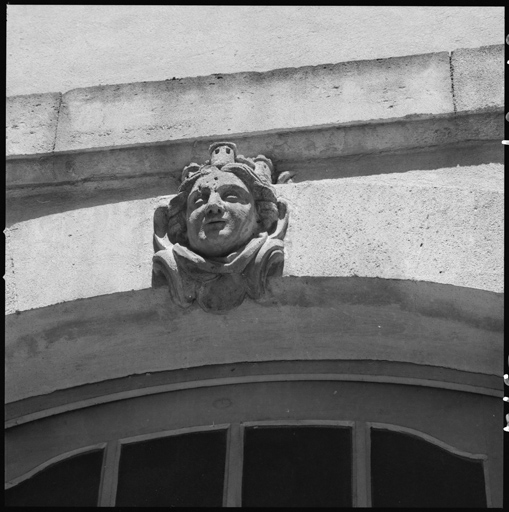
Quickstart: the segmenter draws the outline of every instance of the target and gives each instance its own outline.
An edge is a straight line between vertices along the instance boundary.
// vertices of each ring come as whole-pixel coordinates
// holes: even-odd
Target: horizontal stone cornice
[[[306,158],[333,158],[342,155],[433,146],[471,140],[492,140],[502,137],[503,109],[503,45],[485,47],[403,57],[273,70],[265,73],[251,72],[75,89],[64,94],[54,93],[7,98],[7,161],[43,159],[54,156],[113,150],[143,151],[148,146],[159,146],[162,154],[170,147],[171,158],[165,170],[176,173],[214,139],[234,140],[253,139],[253,149],[263,145],[263,152],[275,160],[291,161]],[[79,182],[84,179],[104,179],[104,175],[79,175],[72,168],[24,171],[14,164],[7,169],[7,188]],[[120,166],[110,169],[108,177],[123,178],[157,173],[155,166],[141,166],[133,170]]]

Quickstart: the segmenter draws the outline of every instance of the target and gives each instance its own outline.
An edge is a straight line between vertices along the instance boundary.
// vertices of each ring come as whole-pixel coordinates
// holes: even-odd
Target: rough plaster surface
[[[285,241],[289,256],[285,265],[285,275],[353,275],[439,282],[484,289],[499,292],[503,290],[503,165],[492,164],[427,172],[414,171],[403,174],[372,176],[290,185],[282,192],[291,206],[292,215],[287,237]]]
[[[354,6],[286,6],[72,5],[7,5],[7,92],[8,96],[53,91],[64,92],[73,88],[107,84],[136,82],[142,80],[156,81],[180,77],[267,70],[279,68],[447,51],[457,48],[500,44],[504,42],[504,7]]]
[[[157,198],[148,200],[132,201],[75,210],[47,216],[17,224],[8,230],[11,241],[11,256],[19,270],[14,277],[18,300],[17,306],[19,310],[30,309],[38,304],[49,304],[97,295],[114,293],[120,290],[142,289],[150,286],[151,278],[146,269],[151,269],[153,220],[151,213],[160,203]]]
[[[131,145],[219,136],[272,131],[284,131],[302,128],[390,120],[421,115],[438,115],[451,113],[453,109],[450,80],[449,55],[445,52],[433,54],[298,68],[281,69],[262,73],[245,73],[201,77],[159,82],[151,82],[77,89],[64,94],[55,147],[56,152]]]
[[[278,185],[278,191],[290,204],[290,223],[285,242],[285,276],[360,276],[429,281],[499,292],[503,291],[503,166],[498,163],[467,167]],[[15,223],[9,229],[11,257],[15,263],[14,285],[17,291],[17,309],[21,311],[77,299],[151,287],[153,215],[156,207],[168,203],[169,195],[71,210]]]
[[[266,361],[359,360],[395,361],[448,368],[488,375],[500,375],[503,356],[503,297],[495,293],[427,283],[414,283],[361,278],[282,278],[274,287],[272,298],[260,305],[246,300],[239,308],[222,315],[207,314],[195,307],[184,311],[173,304],[165,290],[156,289],[114,294],[7,316],[6,343],[6,397],[8,402],[85,384],[137,374],[217,364]]]
[[[5,240],[5,272],[3,277],[5,285],[5,314],[8,315],[14,313],[17,309],[17,298],[15,281],[15,277],[13,255],[11,244],[11,230],[5,228],[4,232]]]
[[[504,45],[496,45],[475,49],[460,49],[452,52],[451,62],[453,74],[455,105],[458,112],[485,109],[504,106]]]
[[[46,154],[50,154],[54,149],[61,97],[61,93],[48,93],[23,96],[18,96],[7,98],[6,105],[6,156],[24,156]]]

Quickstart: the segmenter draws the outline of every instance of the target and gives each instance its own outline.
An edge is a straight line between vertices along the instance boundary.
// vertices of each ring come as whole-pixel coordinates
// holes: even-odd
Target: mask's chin
[[[187,243],[188,247],[196,253],[205,258],[224,258],[244,247],[252,238],[256,237],[258,233],[254,233],[248,237],[228,243],[227,238],[227,234],[222,234],[219,232],[215,234],[207,236],[207,241],[203,240],[198,244],[193,244]]]

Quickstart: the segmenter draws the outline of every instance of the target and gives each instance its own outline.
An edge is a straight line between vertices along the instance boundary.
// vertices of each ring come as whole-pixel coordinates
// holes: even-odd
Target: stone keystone
[[[250,159],[238,154],[236,145],[230,142],[216,142],[209,147],[210,159],[201,165],[192,163],[184,168],[178,193],[166,207],[157,208],[154,218],[154,240],[156,252],[153,258],[154,274],[165,276],[173,302],[182,307],[189,307],[196,301],[203,310],[210,312],[223,312],[239,306],[247,296],[255,300],[259,299],[266,293],[267,279],[282,275],[284,260],[284,238],[288,223],[289,213],[287,203],[281,198],[276,197],[276,191],[272,184],[274,180],[274,167],[271,160],[262,155]]]

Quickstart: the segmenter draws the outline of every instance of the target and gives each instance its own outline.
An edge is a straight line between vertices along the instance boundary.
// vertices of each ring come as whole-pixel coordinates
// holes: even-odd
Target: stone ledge
[[[242,153],[249,156],[263,154],[272,159],[278,172],[289,171],[293,174],[297,173],[295,181],[316,179],[315,169],[323,166],[330,167],[330,159],[337,159],[336,166],[344,171],[326,177],[342,177],[350,175],[343,161],[348,157],[371,156],[407,151],[415,151],[441,148],[445,151],[458,144],[472,147],[480,143],[495,141],[498,146],[502,147],[499,141],[503,138],[504,117],[497,113],[486,112],[436,118],[399,121],[303,130],[283,133],[257,134],[227,137],[229,141],[236,143]],[[191,162],[204,162],[208,157],[208,146],[219,139],[199,140],[164,144],[59,154],[50,157],[36,158],[20,158],[7,161],[7,174],[6,178],[8,195],[17,197],[36,193],[44,188],[58,188],[74,187],[78,184],[112,189],[130,187],[130,181],[136,179],[160,183],[166,177],[168,184],[173,188],[178,185],[183,167]],[[384,172],[381,167],[366,164],[371,173]],[[464,159],[453,161],[450,165],[465,164]]]
[[[455,104],[457,112],[476,111],[494,109],[503,109],[504,103],[504,45],[494,45],[471,49],[459,49],[452,52],[451,61],[454,89]]]
[[[54,149],[61,97],[61,93],[49,93],[43,94],[16,96],[7,98],[6,105],[6,157],[15,157],[38,156],[51,154]]]
[[[151,144],[170,141],[199,139],[204,137],[287,131],[305,128],[356,124],[425,115],[432,116],[449,113],[453,108],[450,87],[449,55],[444,52],[415,56],[275,70],[266,73],[250,72],[163,81],[77,89],[64,94],[55,148],[56,152],[77,151],[93,148],[108,148],[137,144]]]
[[[374,152],[395,151],[475,140],[501,140],[503,136],[502,66],[498,67],[502,46],[453,51],[454,91],[457,105],[453,104],[450,59],[446,52],[402,57],[276,70],[264,73],[242,73],[77,89],[64,94],[59,116],[60,93],[8,98],[7,123],[7,189],[17,188],[143,176],[151,176],[165,172],[177,175],[183,166],[204,154],[211,141],[226,138],[243,144],[245,154],[255,151],[268,155],[277,162],[332,158]],[[109,156],[107,165],[96,164],[80,166],[71,161],[86,153],[95,154],[97,163],[106,155],[105,150],[130,152],[134,163],[122,156],[119,161]],[[51,163],[52,158],[59,157],[64,161],[66,154],[70,159],[63,168]]]
[[[331,125],[360,124],[376,120],[381,121],[424,115],[432,116],[451,113],[453,109],[450,80],[449,56],[444,52],[422,55],[275,70],[263,73],[253,72],[208,76],[156,82],[145,82],[77,89],[64,93],[55,144],[56,152],[118,147],[211,137],[290,130]],[[14,116],[22,117],[30,114],[26,96],[18,106]],[[9,156],[41,153],[40,149],[35,145],[32,151],[10,152]]]

